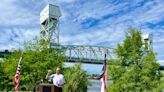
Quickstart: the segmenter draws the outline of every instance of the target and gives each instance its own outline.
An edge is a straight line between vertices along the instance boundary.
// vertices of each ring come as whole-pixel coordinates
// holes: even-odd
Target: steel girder
[[[67,60],[71,62],[77,62],[92,63],[103,63],[105,54],[107,55],[107,59],[114,58],[113,50],[114,50],[113,48],[105,47],[97,46],[81,45],[65,45],[61,47],[65,48],[66,52]]]

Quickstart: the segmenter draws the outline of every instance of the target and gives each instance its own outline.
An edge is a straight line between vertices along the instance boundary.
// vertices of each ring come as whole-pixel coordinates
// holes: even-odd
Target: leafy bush
[[[65,91],[63,92],[87,92],[87,86],[89,83],[88,78],[87,80],[87,75],[85,71],[81,70],[80,65],[81,64],[78,64],[74,66],[69,68],[65,68],[64,71],[64,76],[66,81],[66,85],[65,83],[63,90]]]

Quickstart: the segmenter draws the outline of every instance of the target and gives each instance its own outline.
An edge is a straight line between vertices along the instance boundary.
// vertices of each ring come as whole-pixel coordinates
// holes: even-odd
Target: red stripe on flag
[[[106,65],[104,65],[104,73],[103,80],[104,88],[104,92],[107,92],[107,80],[106,69]]]
[[[106,65],[106,53],[105,56],[103,66],[103,73],[100,77],[100,78],[102,82],[101,88],[101,92],[107,92],[107,78]]]
[[[14,75],[14,79],[15,91],[17,92],[19,87],[20,76],[20,72],[21,66],[19,63],[17,69],[15,76]]]
[[[107,92],[107,78],[106,65],[106,60],[103,66],[103,74],[101,80],[102,80],[101,91],[102,92]]]

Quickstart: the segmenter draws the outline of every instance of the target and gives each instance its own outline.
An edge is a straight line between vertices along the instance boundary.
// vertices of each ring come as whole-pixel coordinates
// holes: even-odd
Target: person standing
[[[46,79],[50,80],[48,81],[53,81],[53,84],[56,85],[54,86],[58,88],[54,91],[57,92],[62,92],[62,88],[65,82],[64,76],[61,74],[61,70],[62,69],[58,68],[57,67],[56,72],[57,73],[50,75],[51,74],[51,70],[48,70],[48,72],[46,76]],[[57,89],[58,89],[58,90],[57,91]]]

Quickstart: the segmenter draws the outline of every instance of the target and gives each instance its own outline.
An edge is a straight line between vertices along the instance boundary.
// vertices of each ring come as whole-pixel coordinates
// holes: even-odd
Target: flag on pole
[[[106,52],[105,54],[105,59],[103,63],[103,70],[102,68],[103,73],[101,74],[99,79],[100,79],[102,83],[101,88],[101,92],[107,92],[107,77],[106,73],[107,75],[106,70]]]
[[[14,77],[14,81],[15,89],[14,87],[15,92],[18,92],[19,85],[20,77],[21,67],[22,55],[19,60],[17,69],[16,73]]]

